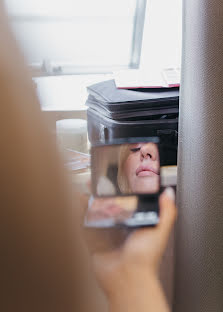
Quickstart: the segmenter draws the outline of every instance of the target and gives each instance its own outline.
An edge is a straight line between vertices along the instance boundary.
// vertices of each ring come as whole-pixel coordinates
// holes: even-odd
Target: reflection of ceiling
[[[164,186],[175,186],[177,183],[177,166],[162,166],[161,169],[161,185]]]

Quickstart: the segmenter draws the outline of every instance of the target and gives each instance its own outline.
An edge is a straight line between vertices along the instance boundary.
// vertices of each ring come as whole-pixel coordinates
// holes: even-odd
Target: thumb
[[[175,193],[173,189],[174,188],[168,187],[161,195],[159,200],[160,212],[160,219],[159,223],[157,227],[157,231],[159,232],[161,244],[165,246],[169,237],[171,231],[175,222],[177,215],[177,209],[175,203]]]

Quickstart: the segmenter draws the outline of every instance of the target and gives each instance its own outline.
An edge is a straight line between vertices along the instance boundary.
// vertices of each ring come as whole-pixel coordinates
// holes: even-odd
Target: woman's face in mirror
[[[157,145],[153,143],[140,143],[134,144],[129,145],[129,153],[123,167],[125,176],[126,176],[131,192],[136,193],[155,193],[159,191],[159,180],[160,168],[159,153]]]

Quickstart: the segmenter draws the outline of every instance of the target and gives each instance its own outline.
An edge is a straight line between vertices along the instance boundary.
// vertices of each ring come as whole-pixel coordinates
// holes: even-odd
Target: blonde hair
[[[126,176],[124,172],[124,168],[125,162],[130,152],[130,144],[125,144],[120,147],[119,155],[118,170],[117,180],[120,191],[124,194],[129,193],[131,193],[131,190]]]
[[[1,234],[1,250],[4,257],[1,257],[0,282],[1,295],[0,310],[24,312],[37,311],[105,311],[100,308],[96,298],[97,293],[92,296],[95,286],[89,287],[91,281],[90,274],[86,274],[89,267],[89,262],[81,232],[81,209],[84,204],[79,193],[72,195],[71,188],[60,156],[57,151],[55,141],[48,131],[29,72],[26,68],[23,58],[16,45],[16,41],[12,36],[2,1],[0,1],[0,62],[1,66],[0,81],[0,101],[4,113],[0,114],[0,122],[3,129],[0,133],[1,150],[0,177]]]

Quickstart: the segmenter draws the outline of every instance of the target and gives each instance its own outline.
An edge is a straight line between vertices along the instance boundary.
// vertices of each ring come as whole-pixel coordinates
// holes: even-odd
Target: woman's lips
[[[155,173],[151,171],[148,171],[144,170],[146,171],[141,171],[138,175],[138,177],[150,177],[158,175],[156,174]]]
[[[136,171],[136,175],[140,177],[151,176],[151,177],[155,175],[158,175],[159,174],[158,170],[157,170],[151,166],[144,166],[142,165],[138,167]]]

